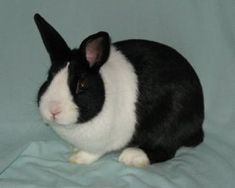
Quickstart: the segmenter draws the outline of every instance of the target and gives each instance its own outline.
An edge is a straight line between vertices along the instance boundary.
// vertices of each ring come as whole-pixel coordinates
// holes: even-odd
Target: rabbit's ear
[[[55,61],[67,61],[69,57],[70,49],[64,40],[58,32],[43,18],[38,14],[35,14],[34,17],[35,22],[38,28],[44,44],[51,58],[52,62]]]
[[[92,35],[85,39],[82,43],[80,47],[81,50],[86,60],[91,68],[97,68],[99,69],[107,60],[109,56],[110,50],[110,38],[108,33],[104,32],[99,32],[97,33]]]

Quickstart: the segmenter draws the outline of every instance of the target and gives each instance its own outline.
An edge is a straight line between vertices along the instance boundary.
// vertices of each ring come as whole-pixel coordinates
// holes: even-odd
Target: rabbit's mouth
[[[78,114],[77,108],[63,110],[59,111],[51,110],[51,108],[47,108],[47,110],[46,110],[42,107],[45,105],[41,104],[39,109],[42,117],[45,122],[51,125],[51,124],[60,125],[66,126],[75,124],[76,122],[77,124]]]

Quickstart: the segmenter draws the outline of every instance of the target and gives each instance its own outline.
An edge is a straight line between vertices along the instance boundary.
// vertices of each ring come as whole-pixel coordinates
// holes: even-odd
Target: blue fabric
[[[101,0],[97,1],[74,0],[66,1],[59,0],[45,1],[13,1],[1,0],[0,5],[0,140],[0,188],[57,187],[100,187],[133,187],[196,188],[200,187],[211,188],[230,188],[235,187],[235,85],[234,77],[235,65],[235,4],[234,0],[221,1],[217,0],[197,1],[190,0],[172,1],[158,0],[140,1],[136,0],[120,1]],[[36,96],[38,88],[45,78],[49,63],[49,59],[33,20],[33,15],[37,12],[41,13],[64,37],[70,46],[78,46],[82,40],[90,34],[103,30],[108,31],[112,37],[114,41],[131,38],[143,38],[158,41],[169,45],[175,48],[185,56],[191,63],[200,77],[204,89],[206,117],[204,125],[206,135],[204,143],[194,149],[182,148],[173,159],[164,163],[156,164],[144,169],[139,169],[127,167],[117,162],[118,152],[109,154],[90,166],[68,164],[67,160],[71,151],[71,147],[56,136],[54,132],[43,124],[39,115],[36,104]]]

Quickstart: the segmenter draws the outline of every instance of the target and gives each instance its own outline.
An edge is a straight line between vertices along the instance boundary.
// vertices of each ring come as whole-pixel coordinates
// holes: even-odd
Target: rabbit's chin
[[[74,122],[69,123],[65,122],[60,122],[45,120],[44,118],[44,123],[52,127],[59,127],[70,128],[74,128],[78,126],[78,123]]]

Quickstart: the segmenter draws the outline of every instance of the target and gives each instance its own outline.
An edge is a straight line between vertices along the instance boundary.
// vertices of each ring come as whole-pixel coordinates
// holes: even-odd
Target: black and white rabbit
[[[193,147],[202,142],[204,136],[202,126],[204,115],[204,106],[202,88],[196,73],[186,59],[173,49],[165,45],[155,42],[144,40],[128,40],[112,43],[108,33],[100,32],[90,36],[83,41],[78,49],[70,49],[59,33],[37,13],[34,18],[46,48],[50,56],[51,64],[47,79],[38,92],[38,106],[43,119],[65,140],[79,150],[71,156],[70,161],[79,164],[90,164],[108,152],[123,149],[118,160],[129,166],[142,167],[152,163],[164,161],[172,158],[181,146]]]

